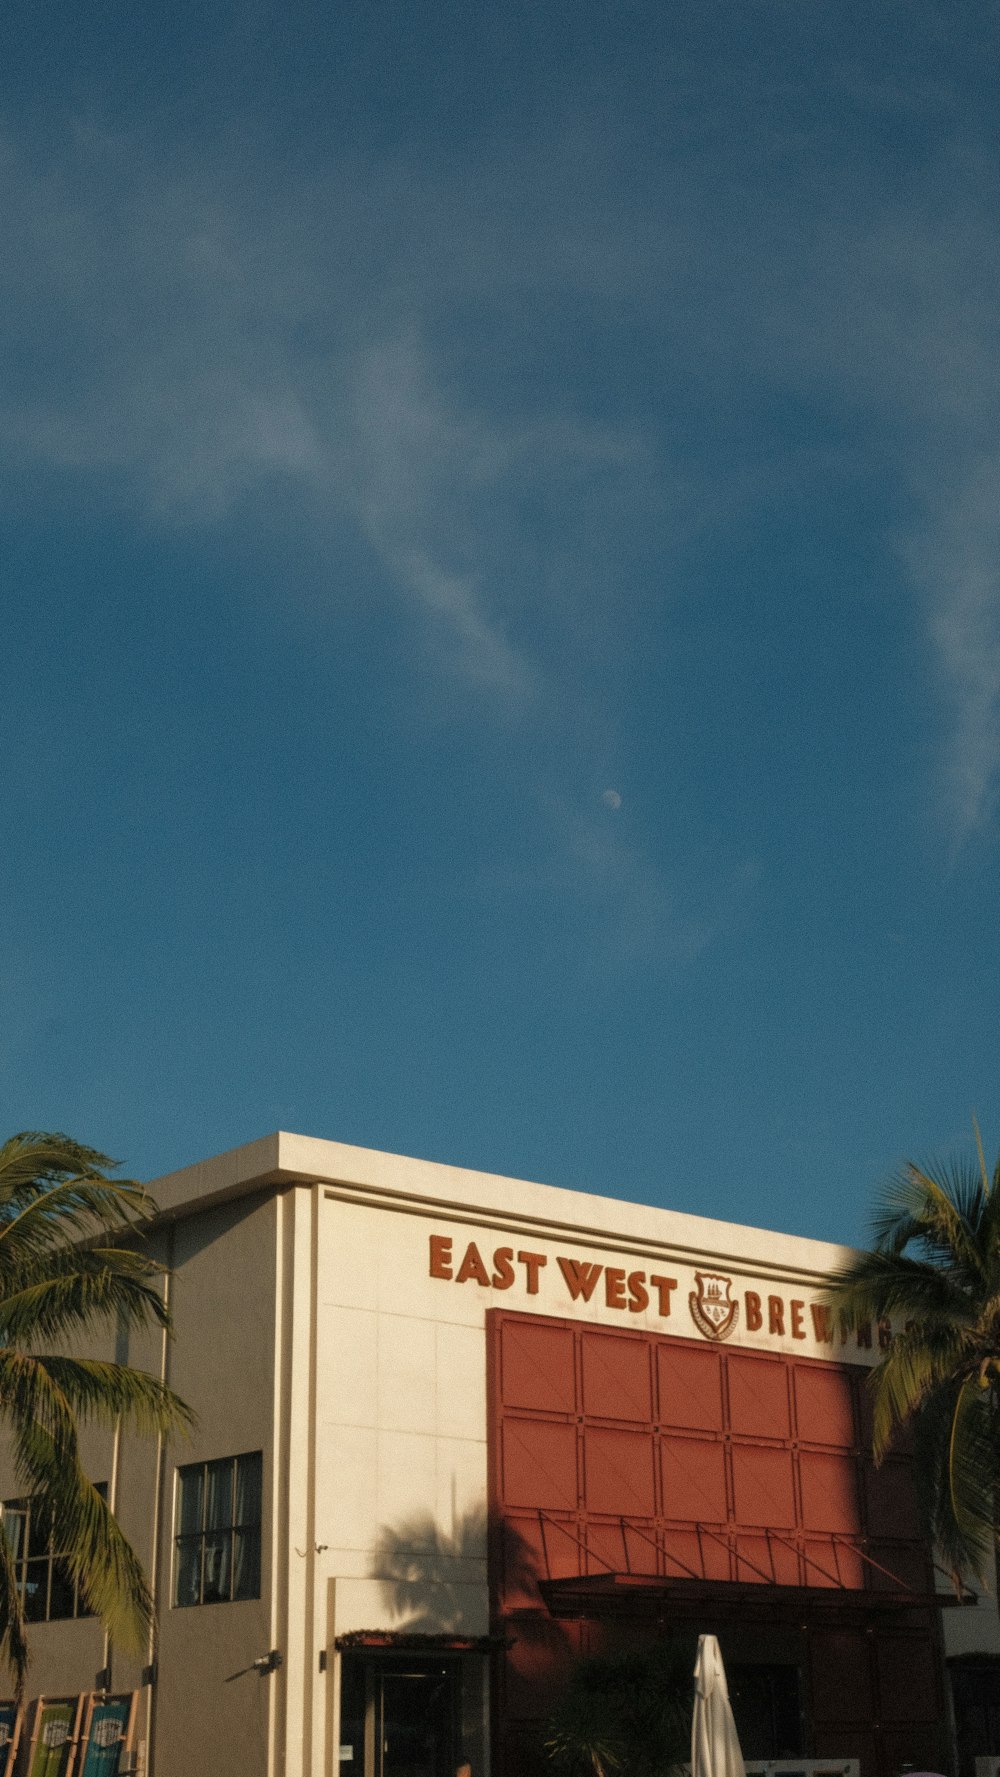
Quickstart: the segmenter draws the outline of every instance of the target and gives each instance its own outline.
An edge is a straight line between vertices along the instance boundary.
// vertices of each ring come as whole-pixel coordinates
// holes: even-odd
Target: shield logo
[[[732,1282],[729,1277],[718,1274],[695,1272],[696,1290],[689,1295],[689,1305],[692,1318],[702,1335],[713,1341],[720,1341],[729,1337],[738,1322],[739,1304],[731,1298]]]

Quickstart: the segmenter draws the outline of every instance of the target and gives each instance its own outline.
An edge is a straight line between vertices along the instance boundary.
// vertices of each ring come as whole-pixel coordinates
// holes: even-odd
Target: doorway
[[[342,1659],[340,1761],[340,1777],[454,1777],[459,1762],[460,1668],[456,1659],[354,1652],[345,1652]]]

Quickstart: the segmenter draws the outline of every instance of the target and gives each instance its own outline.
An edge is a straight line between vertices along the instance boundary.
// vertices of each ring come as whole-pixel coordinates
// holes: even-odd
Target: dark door
[[[455,1691],[453,1669],[449,1666],[428,1667],[416,1664],[403,1668],[374,1668],[376,1751],[373,1777],[454,1777],[456,1762],[455,1733]]]
[[[345,1653],[342,1663],[340,1777],[454,1777],[459,1764],[460,1666],[456,1660],[352,1651]]]

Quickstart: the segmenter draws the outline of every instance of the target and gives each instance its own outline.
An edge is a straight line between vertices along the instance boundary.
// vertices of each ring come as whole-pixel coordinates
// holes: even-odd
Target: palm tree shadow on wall
[[[431,1513],[418,1513],[393,1525],[381,1525],[373,1550],[369,1576],[378,1581],[384,1605],[409,1633],[470,1633],[470,1607],[480,1600],[488,1549],[488,1520],[485,1508],[475,1508],[454,1518],[450,1530],[438,1523]],[[508,1547],[506,1562],[509,1571],[511,1559],[523,1565],[525,1574],[536,1578],[534,1554],[517,1539],[517,1548]]]

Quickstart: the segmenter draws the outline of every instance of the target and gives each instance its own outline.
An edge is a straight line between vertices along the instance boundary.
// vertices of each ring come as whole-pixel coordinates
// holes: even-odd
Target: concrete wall
[[[264,1775],[268,1768],[269,1680],[252,1675],[228,1684],[227,1678],[271,1647],[271,1515],[275,1329],[276,1203],[259,1197],[200,1214],[155,1235],[154,1254],[173,1269],[171,1292],[176,1336],[166,1344],[166,1379],[199,1416],[192,1436],[161,1451],[156,1442],[122,1438],[117,1467],[117,1515],[147,1569],[160,1609],[156,1686],[141,1685],[151,1648],[135,1658],[110,1650],[113,1688],[141,1687],[137,1732],[151,1777],[192,1777],[192,1746],[202,1746],[200,1770]],[[170,1605],[176,1465],[258,1449],[264,1453],[264,1514],[261,1600],[174,1610]],[[103,1632],[93,1619],[32,1625],[29,1696],[90,1690],[109,1656]],[[131,1363],[161,1375],[165,1344],[158,1332],[89,1342],[87,1354]],[[113,1470],[113,1435],[87,1429],[83,1439],[84,1460],[93,1480],[110,1482]],[[16,1494],[8,1448],[0,1449],[0,1498]]]
[[[492,1306],[697,1338],[690,1302],[701,1270],[724,1274],[740,1311],[728,1344],[866,1362],[879,1354],[824,1342],[814,1315],[824,1274],[846,1257],[842,1249],[771,1232],[280,1134],[157,1182],[151,1187],[172,1220],[156,1233],[157,1251],[172,1268],[176,1336],[166,1352],[168,1379],[200,1415],[191,1443],[164,1452],[129,1442],[120,1452],[118,1514],[153,1575],[161,1619],[157,1685],[143,1689],[139,1734],[149,1741],[151,1777],[189,1777],[194,1767],[220,1777],[331,1777],[338,1769],[338,1635],[364,1629],[480,1635],[488,1628],[485,1314]],[[175,1465],[257,1449],[265,1459],[261,1600],[176,1610],[170,1604]],[[87,1623],[40,1625],[34,1632],[33,1691],[89,1689],[105,1659],[100,1628]],[[996,1610],[945,1613],[948,1650],[1000,1651]],[[478,1667],[466,1684],[468,1746],[483,1739]],[[111,1439],[88,1435],[88,1457],[95,1479],[111,1480]],[[157,1336],[117,1352],[159,1374],[163,1351]],[[231,1677],[274,1646],[284,1655],[279,1673]],[[114,1656],[115,1687],[139,1682],[142,1663]],[[0,1448],[0,1498],[17,1490],[8,1482]]]

